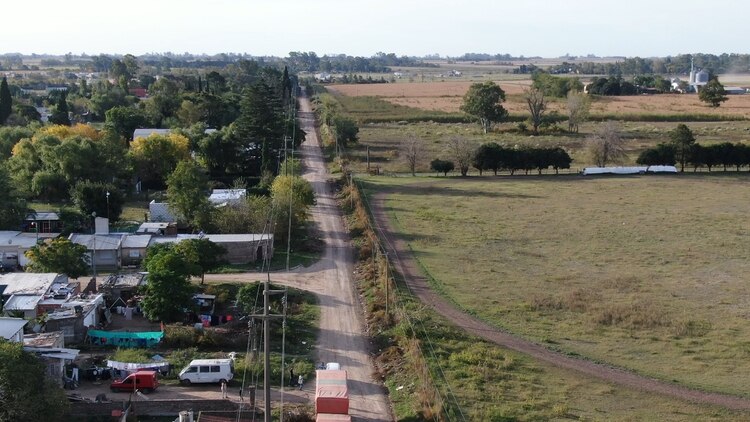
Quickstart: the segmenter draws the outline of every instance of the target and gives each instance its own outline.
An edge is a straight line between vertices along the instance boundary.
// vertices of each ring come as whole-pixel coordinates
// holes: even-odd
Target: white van
[[[192,383],[221,383],[222,381],[229,382],[233,377],[233,361],[230,359],[198,359],[193,361],[179,373],[179,379],[182,384],[189,385]]]

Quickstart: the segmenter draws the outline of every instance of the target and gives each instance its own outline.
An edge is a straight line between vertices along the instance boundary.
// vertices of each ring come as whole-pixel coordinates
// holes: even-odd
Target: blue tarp
[[[164,335],[163,331],[155,332],[113,332],[97,330],[88,330],[88,336],[92,344],[96,345],[111,346],[129,348],[143,348],[156,346],[160,342]]]

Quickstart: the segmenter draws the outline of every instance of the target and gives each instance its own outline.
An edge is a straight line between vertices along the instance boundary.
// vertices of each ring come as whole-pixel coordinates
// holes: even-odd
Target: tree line
[[[725,53],[719,54],[686,54],[656,58],[625,58],[613,63],[589,62],[584,60],[573,62],[566,61],[558,65],[552,66],[547,70],[551,73],[600,74],[616,76],[626,75],[657,74],[665,75],[688,74],[691,68],[691,61],[699,68],[705,69],[715,73],[746,72],[750,69],[750,54],[729,54]]]
[[[692,132],[685,124],[679,124],[670,134],[670,143],[661,143],[654,147],[642,151],[636,161],[640,165],[672,165],[679,164],[680,171],[684,171],[685,167],[692,166],[694,171],[704,167],[709,171],[720,166],[726,171],[730,168],[734,168],[739,171],[744,167],[750,167],[750,144],[725,142],[714,144],[704,145],[698,144]]]
[[[457,168],[462,176],[466,176],[470,166],[478,170],[480,176],[486,171],[492,171],[495,176],[502,171],[506,171],[513,176],[517,171],[522,171],[526,174],[535,169],[539,175],[545,170],[552,167],[557,175],[560,169],[569,169],[572,159],[562,147],[539,147],[509,148],[494,142],[486,143],[476,147],[469,141],[455,137],[449,141],[447,153],[453,156],[453,160],[436,159],[430,162],[431,170],[445,175]]]

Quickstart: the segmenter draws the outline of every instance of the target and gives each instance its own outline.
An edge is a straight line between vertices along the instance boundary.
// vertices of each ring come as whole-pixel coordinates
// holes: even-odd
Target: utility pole
[[[270,322],[272,318],[283,318],[283,315],[274,315],[270,314],[270,294],[283,294],[286,290],[270,290],[270,284],[268,278],[264,283],[264,294],[263,292],[264,304],[263,313],[259,314],[251,315],[252,318],[257,318],[263,321],[264,360],[264,422],[271,422],[271,399],[270,388],[271,380],[270,357]]]

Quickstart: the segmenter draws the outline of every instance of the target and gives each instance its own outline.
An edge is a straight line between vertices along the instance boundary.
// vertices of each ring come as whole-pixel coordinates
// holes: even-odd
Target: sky
[[[81,54],[207,53],[245,53],[255,56],[287,56],[290,51],[313,51],[319,54],[344,54],[369,57],[378,52],[412,56],[436,55],[456,57],[468,52],[549,57],[573,55],[648,57],[695,53],[748,53],[750,0],[683,0],[677,3],[658,0],[453,0],[202,0],[130,0],[126,1],[94,0],[36,0],[29,2],[11,0],[3,4],[3,23],[0,27],[0,53]]]

